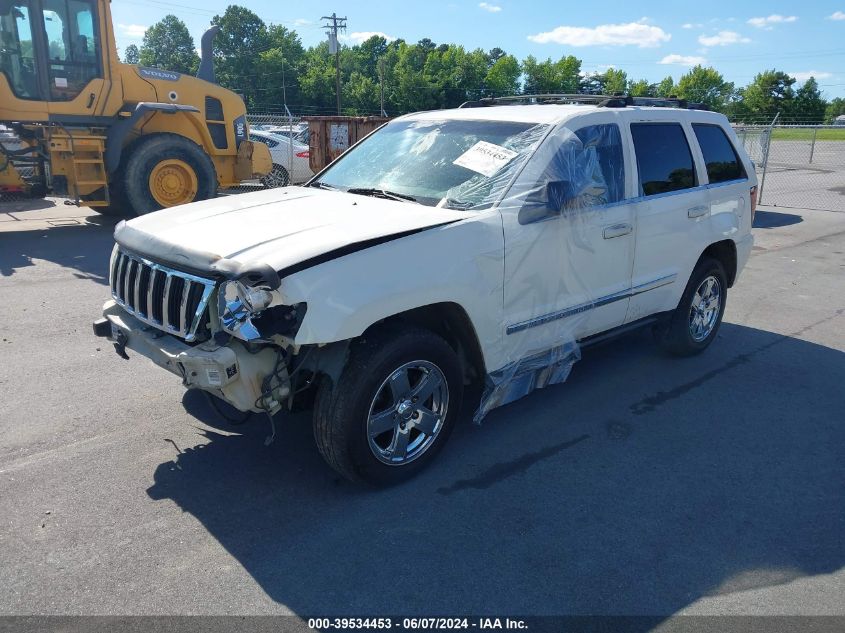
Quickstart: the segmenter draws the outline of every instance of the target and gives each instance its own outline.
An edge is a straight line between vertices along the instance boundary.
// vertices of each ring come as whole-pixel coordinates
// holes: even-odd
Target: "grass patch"
[[[786,128],[774,128],[772,135],[772,140],[801,140],[812,141],[814,133],[814,129],[804,129],[798,128],[794,129]],[[823,129],[816,130],[816,141],[826,140],[845,141],[845,127],[838,129],[829,128]]]

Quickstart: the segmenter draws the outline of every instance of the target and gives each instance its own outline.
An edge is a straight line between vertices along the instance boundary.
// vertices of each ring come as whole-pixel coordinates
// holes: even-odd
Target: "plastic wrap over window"
[[[505,241],[504,303],[501,346],[497,351],[498,366],[488,373],[485,389],[474,419],[478,424],[491,409],[521,398],[536,389],[566,381],[580,354],[579,339],[623,320],[627,302],[606,306],[599,300],[603,291],[611,284],[613,273],[608,273],[602,232],[611,213],[623,213],[623,205],[615,205],[624,198],[625,180],[622,141],[617,124],[602,124],[583,127],[573,130],[563,127],[553,130],[525,163],[498,205],[503,217]],[[620,284],[630,284],[630,262],[619,258],[623,265],[617,266]]]

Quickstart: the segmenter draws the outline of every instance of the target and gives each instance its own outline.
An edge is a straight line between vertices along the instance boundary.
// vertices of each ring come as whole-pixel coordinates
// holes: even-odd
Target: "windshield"
[[[377,190],[430,206],[441,206],[460,209],[481,209],[491,207],[515,172],[546,133],[548,126],[527,123],[494,121],[427,121],[396,121],[380,129],[324,172],[315,184],[358,193]]]

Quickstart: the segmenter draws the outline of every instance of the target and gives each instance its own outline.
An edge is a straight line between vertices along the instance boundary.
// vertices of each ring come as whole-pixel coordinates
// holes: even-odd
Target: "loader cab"
[[[5,77],[16,99],[32,101],[71,102],[86,93],[87,108],[91,108],[102,87],[102,81],[90,87],[91,83],[103,78],[103,44],[100,34],[100,19],[97,0],[0,0],[0,71]]]

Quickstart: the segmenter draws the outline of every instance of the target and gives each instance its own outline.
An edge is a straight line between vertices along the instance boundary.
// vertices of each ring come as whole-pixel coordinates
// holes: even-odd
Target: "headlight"
[[[221,287],[218,294],[218,312],[222,329],[244,340],[250,341],[261,338],[259,331],[252,322],[252,318],[270,306],[273,298],[272,292],[264,287],[249,287],[238,281],[227,281]]]

